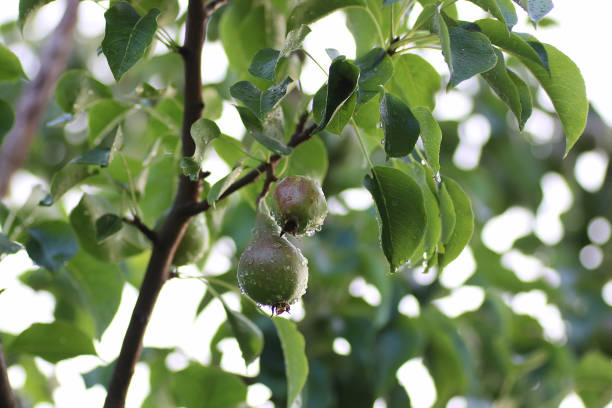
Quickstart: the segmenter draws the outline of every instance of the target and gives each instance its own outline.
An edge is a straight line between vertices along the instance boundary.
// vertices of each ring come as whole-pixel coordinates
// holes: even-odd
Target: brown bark
[[[7,371],[7,366],[5,360],[2,346],[2,342],[0,340],[0,407],[13,408],[17,408],[18,405],[9,382]]]

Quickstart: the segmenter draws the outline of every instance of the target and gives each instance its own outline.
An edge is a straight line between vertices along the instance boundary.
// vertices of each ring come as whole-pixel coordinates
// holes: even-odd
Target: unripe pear
[[[209,248],[209,243],[210,239],[205,214],[201,213],[193,217],[190,222],[176,251],[171,265],[178,266],[194,263],[199,260]],[[165,221],[169,212],[167,211],[158,218],[154,225],[155,229],[159,229]]]
[[[327,204],[322,189],[315,181],[308,177],[304,176],[291,176],[283,179],[276,185],[272,197],[272,211],[283,232],[287,232],[295,235],[312,234],[321,228],[327,214]]]
[[[257,216],[256,224],[253,232],[253,236],[239,260],[237,276],[239,285],[242,291],[257,303],[271,306],[273,311],[279,314],[289,310],[289,306],[302,297],[306,290],[308,279],[307,260],[295,246],[284,237],[280,236],[280,230],[268,214],[260,211]]]

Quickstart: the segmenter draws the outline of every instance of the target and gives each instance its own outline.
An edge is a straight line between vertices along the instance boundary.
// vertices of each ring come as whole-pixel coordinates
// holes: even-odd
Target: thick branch
[[[16,170],[22,165],[28,155],[29,147],[38,127],[41,118],[50,95],[60,75],[64,70],[72,47],[73,33],[77,17],[79,0],[68,0],[65,12],[62,19],[58,25],[47,43],[40,61],[40,69],[35,79],[26,86],[18,104],[15,123],[11,131],[7,136],[0,150],[0,198],[4,197],[8,189],[11,177]]]
[[[4,354],[1,339],[0,341],[0,406],[8,408],[17,408],[18,405],[9,382],[6,363],[4,358]]]

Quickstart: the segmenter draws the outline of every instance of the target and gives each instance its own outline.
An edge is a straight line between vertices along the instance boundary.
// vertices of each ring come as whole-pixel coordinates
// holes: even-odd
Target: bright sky
[[[607,48],[609,16],[612,12],[611,0],[558,1],[550,16],[559,22],[559,27],[536,30],[535,35],[542,41],[554,45],[573,59],[580,68],[585,79],[588,96],[607,122],[612,126],[612,89],[608,84],[612,57]],[[224,316],[220,304],[214,301],[195,322],[192,314],[205,288],[188,281],[173,280],[164,288],[145,340],[147,346],[178,347],[167,365],[178,371],[190,357],[204,363],[208,360],[208,342]],[[505,266],[516,270],[519,278],[528,280],[543,276],[553,284],[558,282],[558,274],[535,259],[510,250],[515,239],[534,231],[545,242],[556,243],[563,235],[558,216],[571,205],[571,193],[564,180],[556,174],[548,174],[542,181],[542,189],[549,193],[535,215],[526,209],[516,207],[491,220],[483,233],[483,239],[492,249],[504,254]],[[20,272],[32,266],[24,251],[0,261],[0,288],[8,288],[0,297],[0,310],[21,310],[12,319],[4,313],[0,329],[17,334],[31,323],[51,321],[54,299],[48,294],[35,292],[19,283],[16,278]],[[86,391],[80,374],[104,362],[94,357],[79,357],[58,364],[54,369],[60,384],[54,395],[57,407],[100,406],[105,394],[100,386]],[[475,261],[468,247],[440,278],[442,284],[452,290],[451,295],[437,301],[436,305],[450,316],[480,307],[484,294],[480,288],[463,285],[475,269]],[[316,24],[306,42],[307,49],[324,65],[330,64],[323,49],[333,47],[354,58],[354,44],[344,25],[343,15],[335,14]],[[549,304],[543,292],[535,291],[510,299],[510,304],[517,313],[530,313],[542,323],[549,340],[560,343],[564,341],[565,329],[557,308]],[[396,374],[409,393],[415,407],[428,408],[435,402],[435,388],[420,358],[407,361]],[[126,285],[119,312],[97,347],[100,356],[107,362],[117,355],[136,296],[136,290]],[[473,117],[459,131],[469,135],[465,140],[473,155],[461,154],[471,159],[456,164],[468,169],[478,164],[480,148],[490,136],[480,117]],[[44,7],[35,21],[27,26],[27,38],[43,38],[58,20],[64,6],[60,0]],[[93,2],[82,2],[80,12],[79,35],[91,38],[104,30],[103,11]],[[218,65],[206,64],[205,81],[220,80],[226,68],[226,59],[219,44],[207,44],[204,51],[206,60],[220,61]],[[128,398],[128,407],[137,407],[149,391],[147,366],[139,365]],[[238,359],[235,341],[223,343],[224,368],[251,375],[258,371],[258,361],[247,367]],[[221,273],[229,268],[229,258],[235,250],[230,239],[215,246],[212,264],[205,269],[212,273]],[[470,103],[457,92],[442,97],[436,112],[439,117],[468,114],[469,104],[458,110],[456,101]],[[595,240],[579,255],[591,263],[601,241],[596,231],[606,230],[604,244],[610,236],[610,225],[604,218],[592,221]],[[375,287],[358,277],[351,285],[351,294],[363,298],[374,306],[380,302],[380,295]],[[314,92],[325,79],[312,63],[300,78],[305,89]],[[260,384],[249,387],[249,402],[252,406],[269,407],[269,390]],[[238,137],[242,131],[234,109],[227,110],[219,124],[224,132]],[[23,60],[25,69],[30,74],[38,70],[36,57],[22,42],[11,49]],[[3,1],[0,23],[15,19],[18,12],[18,0]],[[415,298],[408,295],[400,304],[400,312],[412,317],[419,316],[419,305]],[[358,209],[371,204],[369,195],[359,189],[345,192]],[[101,80],[111,81],[112,77],[101,56],[92,61],[92,69]],[[551,125],[545,117],[534,120],[536,133],[545,141]],[[462,18],[479,17],[479,8],[462,1]],[[350,343],[339,337],[334,343],[334,350],[341,355],[350,354]],[[572,393],[563,402],[563,408],[578,408],[583,406],[578,396]],[[13,365],[9,373],[12,382],[17,385],[24,380],[22,370]],[[455,408],[468,406],[464,397],[456,397],[448,405]],[[495,225],[513,226],[502,241]],[[25,176],[17,181],[28,190],[34,181]],[[427,285],[436,274],[414,276]],[[40,368],[51,373],[53,367],[38,358]],[[305,313],[300,303],[293,318],[301,319]],[[516,30],[535,33],[530,25],[521,24]],[[231,307],[239,308],[239,303],[230,294],[227,300]],[[445,68],[439,55],[432,61],[436,67]],[[612,303],[612,285],[605,290],[605,295]],[[562,209],[554,197],[566,197]],[[379,399],[374,407],[383,408],[385,402]],[[44,403],[35,408],[49,408]],[[186,0],[180,0],[184,10]]]

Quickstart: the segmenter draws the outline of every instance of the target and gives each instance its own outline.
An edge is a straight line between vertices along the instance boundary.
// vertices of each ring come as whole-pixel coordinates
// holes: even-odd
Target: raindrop
[[[385,145],[385,139],[382,139],[381,141],[381,145]]]
[[[307,230],[305,234],[306,234],[307,237],[311,237],[315,235],[315,230]]]
[[[434,174],[434,178],[437,183],[441,183],[442,179],[441,181],[441,176],[440,171],[437,171],[435,175]]]

